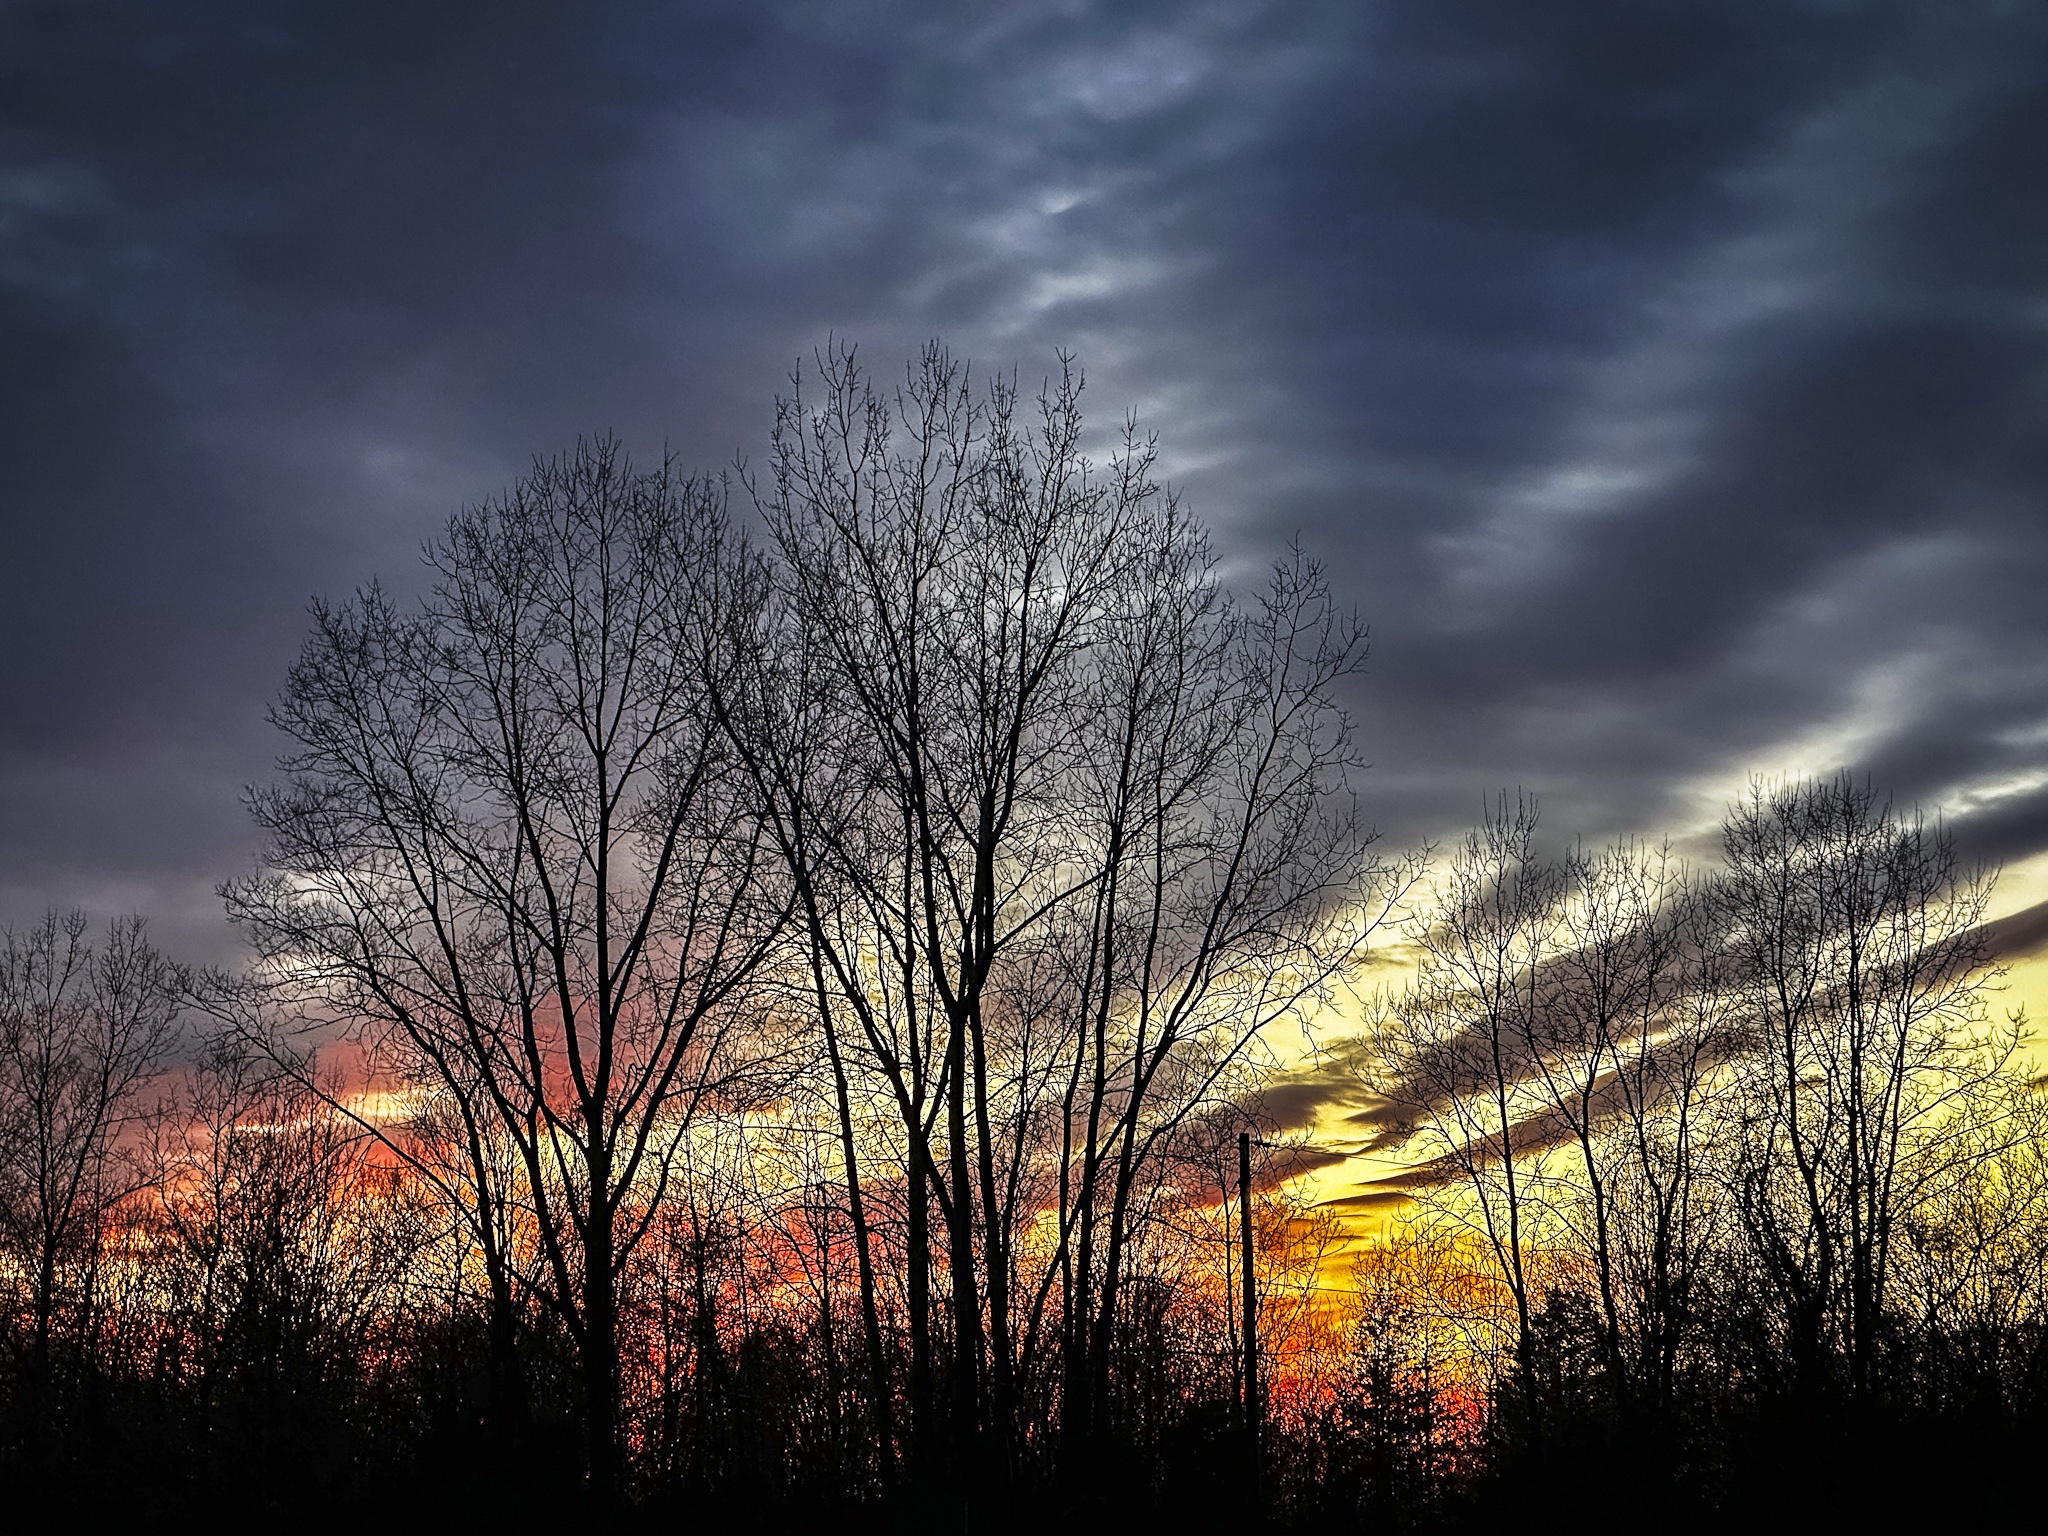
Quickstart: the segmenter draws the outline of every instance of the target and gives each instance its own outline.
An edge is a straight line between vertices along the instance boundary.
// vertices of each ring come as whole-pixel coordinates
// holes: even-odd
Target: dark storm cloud
[[[1454,829],[1492,785],[1527,784],[1571,831],[1695,830],[1744,771],[1866,766],[1908,798],[1947,807],[1974,853],[2016,859],[2048,846],[2048,436],[2048,21],[2036,6],[1963,3],[1475,3],[1131,5],[266,6],[17,5],[0,16],[0,465],[8,557],[0,566],[0,901],[15,918],[47,898],[146,908],[192,948],[230,953],[207,891],[250,857],[236,789],[267,770],[262,707],[297,642],[306,598],[380,573],[404,584],[419,539],[458,502],[495,490],[526,458],[603,425],[711,465],[760,442],[767,402],[790,359],[834,329],[883,364],[935,333],[982,360],[1044,369],[1060,344],[1080,350],[1103,418],[1134,402],[1245,573],[1299,529],[1375,625],[1376,665],[1360,700],[1380,823],[1400,841]]]

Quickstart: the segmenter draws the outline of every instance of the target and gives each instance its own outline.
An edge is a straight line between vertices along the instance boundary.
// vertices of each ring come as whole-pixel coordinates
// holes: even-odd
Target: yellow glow
[[[2030,1048],[2038,1071],[2048,1072],[2048,1042],[2039,1037],[2044,1022],[2048,1022],[2048,945],[2009,960],[2004,993],[1998,1004],[2007,1013],[2022,1013],[2038,1032]],[[2048,900],[2048,850],[2007,867],[2000,875],[1989,915],[1995,921]]]
[[[1397,1158],[1353,1154],[1343,1162],[1305,1172],[1288,1182],[1314,1205],[1372,1194],[1376,1184],[1404,1171],[1405,1164]],[[2021,1013],[2040,1032],[2048,1017],[2048,943],[2030,953],[2008,958],[2002,992],[1992,1000],[1992,1008],[2004,1014]],[[2000,870],[1986,918],[1993,922],[2048,901],[2048,849]],[[1324,1009],[1309,1022],[1310,1041],[1281,1051],[1290,1070],[1309,1069],[1318,1050],[1329,1050],[1357,1037],[1362,1027],[1362,1004],[1355,1001]],[[1400,987],[1416,964],[1414,949],[1396,936],[1376,948],[1363,986],[1366,991]],[[1357,1128],[1343,1123],[1346,1106],[1326,1107],[1305,1135],[1316,1146],[1343,1147],[1359,1140]],[[1393,1203],[1376,1208],[1336,1207],[1349,1245],[1371,1235]],[[2048,1038],[2036,1037],[2030,1049],[2038,1071],[2048,1075]]]
[[[341,1105],[344,1111],[374,1125],[382,1126],[405,1120],[417,1113],[420,1106],[420,1094],[415,1090],[369,1089],[342,1096]]]

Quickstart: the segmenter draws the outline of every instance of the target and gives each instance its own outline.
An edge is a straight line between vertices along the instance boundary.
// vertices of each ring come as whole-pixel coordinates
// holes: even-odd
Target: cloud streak
[[[0,898],[15,922],[49,899],[151,911],[165,941],[205,959],[234,955],[210,888],[250,858],[239,787],[269,771],[263,708],[298,640],[306,600],[379,574],[404,586],[433,524],[579,433],[608,426],[707,466],[758,448],[790,358],[837,330],[882,364],[936,333],[988,364],[1044,371],[1061,345],[1080,350],[1103,423],[1136,404],[1237,571],[1256,569],[1298,531],[1375,626],[1375,667],[1357,695],[1375,817],[1401,843],[1456,830],[1500,784],[1536,790],[1551,825],[1589,834],[1703,828],[1743,772],[1852,765],[1949,814],[1970,852],[2012,860],[2048,847],[2048,433],[2048,213],[2036,191],[2048,122],[2048,23],[2032,7],[1886,5],[1369,4],[1021,5],[981,12],[898,3],[663,6],[140,5],[14,6],[0,28],[0,464],[8,538],[0,619],[12,665],[0,690]]]

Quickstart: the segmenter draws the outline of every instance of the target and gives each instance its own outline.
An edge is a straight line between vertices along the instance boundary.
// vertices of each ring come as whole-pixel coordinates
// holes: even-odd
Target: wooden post
[[[1242,1313],[1244,1421],[1246,1429],[1251,1491],[1254,1508],[1262,1501],[1261,1407],[1258,1375],[1257,1294],[1254,1268],[1250,1134],[1239,1134],[1240,1245],[1243,1284]]]

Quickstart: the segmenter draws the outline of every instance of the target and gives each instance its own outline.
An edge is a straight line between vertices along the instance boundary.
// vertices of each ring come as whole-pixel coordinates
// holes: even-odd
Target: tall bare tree
[[[1743,1063],[1745,1141],[1735,1177],[1740,1209],[1765,1277],[1781,1299],[1784,1345],[1804,1390],[1823,1388],[1834,1361],[1843,1362],[1850,1391],[1866,1391],[1875,1383],[1903,1223],[1954,1180],[1972,1176],[1970,1122],[1997,1112],[2021,1033],[1992,1019],[1986,993],[1998,980],[1981,931],[1990,880],[1963,867],[1943,827],[1897,811],[1875,788],[1845,773],[1829,779],[1753,787],[1726,818],[1722,899],[1737,996],[1750,1033]]]
[[[1638,1418],[1668,1409],[1677,1353],[1692,1317],[1689,1300],[1712,1224],[1703,1175],[1713,1074],[1732,1048],[1716,930],[1703,888],[1666,849],[1625,842],[1600,851],[1576,848],[1554,867],[1558,902],[1551,954],[1536,958],[1532,1006],[1521,1014],[1523,1060],[1544,1108],[1526,1124],[1525,1143],[1561,1143],[1542,1200],[1572,1251],[1584,1256],[1599,1324],[1602,1364],[1615,1390]]]
[[[1678,867],[1667,849],[1623,844],[1592,856],[1580,851],[1567,864],[1573,894],[1565,913],[1566,947],[1555,969],[1550,1060],[1573,1062],[1572,1091],[1559,1094],[1559,1110],[1580,1155],[1575,1232],[1593,1260],[1611,1378],[1643,1430],[1670,1425],[1682,1353],[1697,1340],[1705,1275],[1728,1228],[1714,1182],[1717,1160],[1728,1148],[1717,1111],[1727,1105],[1726,1067],[1740,1045],[1710,881]]]
[[[904,1186],[912,1444],[934,1450],[933,1280],[946,1285],[947,1405],[956,1449],[985,1443],[1003,1466],[1017,1465],[1021,1381],[1056,1343],[1064,1425],[1077,1452],[1095,1428],[1138,1192],[1150,1157],[1274,1021],[1297,1014],[1350,972],[1388,885],[1347,788],[1354,758],[1337,692],[1363,659],[1363,638],[1306,560],[1281,565],[1264,597],[1244,605],[1221,590],[1205,536],[1153,476],[1154,447],[1129,427],[1103,464],[1085,453],[1079,374],[1070,367],[1032,403],[1002,378],[978,386],[965,366],[934,346],[892,392],[876,389],[845,349],[829,352],[781,405],[770,471],[754,488],[779,554],[779,603],[754,692],[731,705],[736,747],[752,764],[804,913],[812,987],[839,1091],[849,1189],[866,1254],[848,1075],[879,1085]],[[1056,1238],[1025,1254],[1043,1211],[1056,1213]]]
[[[315,1021],[330,1021],[437,1092],[471,1150],[472,1188],[494,1199],[497,1140],[512,1147],[542,1264],[540,1296],[573,1341],[580,1360],[589,1488],[602,1504],[619,1490],[619,1284],[654,1217],[687,1123],[734,1090],[750,1068],[751,988],[781,922],[750,793],[705,703],[761,593],[757,567],[730,528],[718,484],[635,470],[612,441],[539,464],[502,498],[459,514],[427,550],[433,589],[409,612],[376,587],[315,612],[315,627],[272,715],[293,742],[285,783],[251,797],[269,841],[263,872],[226,890],[231,914],[255,942],[274,999]]]
[[[1537,812],[1532,802],[1502,800],[1451,857],[1431,904],[1411,918],[1407,933],[1419,959],[1414,984],[1385,1002],[1374,1022],[1369,1084],[1388,1107],[1390,1134],[1424,1164],[1418,1187],[1425,1196],[1449,1191],[1437,1213],[1473,1237],[1505,1288],[1513,1311],[1512,1345],[1518,1366],[1525,1366],[1532,1318],[1541,1296],[1530,1253],[1543,1208],[1540,1168],[1533,1165],[1553,1128],[1544,1123],[1555,1102],[1544,1088],[1533,1044],[1543,1032],[1545,970],[1558,951],[1563,883],[1559,870],[1539,857],[1535,847]]]
[[[1535,853],[1533,812],[1503,804],[1453,858],[1435,905],[1411,930],[1421,961],[1417,982],[1382,1011],[1375,1083],[1423,1166],[1408,1179],[1481,1243],[1513,1301],[1516,1362],[1525,1369],[1538,1310],[1590,1319],[1608,1388],[1638,1428],[1673,1410],[1681,1358],[1707,1318],[1701,1289],[1711,1273],[1743,1315],[1766,1318],[1770,1346],[1798,1392],[1871,1389],[1897,1314],[1892,1276],[1903,1235],[1986,1218],[1985,1185],[2026,1167],[2012,1153],[2039,1118],[2033,1089],[2016,1070],[2023,1028],[1992,1019],[1986,993],[1998,981],[1981,926],[1989,881],[1962,868],[1945,833],[1847,776],[1752,789],[1724,823],[1724,867],[1710,878],[1685,874],[1664,854],[1627,845],[1547,863]]]

